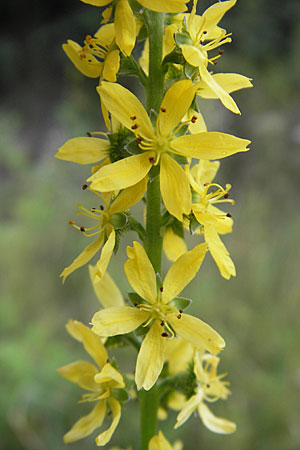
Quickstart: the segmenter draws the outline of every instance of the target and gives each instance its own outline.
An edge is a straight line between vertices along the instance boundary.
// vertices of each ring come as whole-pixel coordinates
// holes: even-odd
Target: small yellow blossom
[[[137,303],[135,307],[126,306],[106,308],[99,311],[92,317],[93,331],[102,337],[112,336],[131,332],[143,324],[144,327],[151,325],[143,341],[137,359],[135,378],[138,390],[142,388],[149,390],[155,383],[163,367],[165,360],[166,339],[172,339],[176,334],[197,347],[204,348],[215,354],[222,350],[225,345],[223,338],[207,324],[199,319],[185,313],[172,305],[172,301],[194,277],[199,269],[206,253],[206,243],[199,244],[192,250],[182,255],[170,268],[167,273],[162,286],[158,290],[154,269],[144,249],[138,242],[134,242],[132,247],[127,247],[127,253],[129,258],[124,267],[128,281],[137,294],[143,299],[143,303]]]
[[[187,421],[196,408],[204,425],[211,431],[221,434],[228,434],[233,433],[236,429],[236,424],[226,419],[216,417],[207,406],[205,402],[214,402],[220,399],[226,399],[230,393],[228,388],[229,382],[222,381],[222,378],[227,374],[217,375],[217,367],[219,363],[219,358],[209,354],[198,351],[196,351],[194,358],[194,371],[197,382],[196,394],[191,397],[185,404],[183,408],[177,416],[177,422],[174,428],[177,428]]]
[[[191,206],[191,199],[188,179],[182,168],[171,155],[178,155],[190,158],[213,159],[219,159],[240,152],[247,151],[250,141],[227,134],[215,132],[204,132],[190,135],[176,136],[179,131],[185,123],[179,123],[191,105],[197,87],[189,80],[181,80],[173,84],[167,91],[163,99],[154,130],[150,119],[143,106],[133,93],[117,83],[103,82],[97,90],[105,106],[117,120],[136,135],[137,141],[142,152],[101,168],[88,179],[92,183],[90,188],[103,192],[120,189],[136,184],[147,175],[153,165],[160,164],[160,187],[163,201],[168,211],[180,221],[184,214],[189,214]]]
[[[86,361],[77,361],[62,367],[57,370],[60,375],[90,392],[82,396],[81,402],[98,402],[89,414],[78,420],[68,432],[64,435],[64,443],[70,443],[78,440],[90,435],[97,428],[101,426],[106,414],[108,408],[111,411],[113,419],[110,427],[96,437],[96,445],[103,446],[109,442],[119,422],[121,415],[121,404],[114,397],[114,391],[120,389],[125,389],[125,384],[122,376],[108,361],[108,356],[105,348],[100,338],[87,327],[80,322],[70,320],[67,325],[67,329],[72,336],[83,344],[84,348],[95,361],[98,366]]]
[[[139,201],[143,196],[146,190],[147,184],[147,179],[144,179],[135,185],[123,190],[121,193],[117,192],[109,192],[101,194],[97,192],[93,192],[102,199],[104,205],[99,208],[86,209],[82,205],[78,205],[79,211],[76,213],[97,221],[96,225],[87,228],[76,225],[74,221],[69,222],[72,226],[80,231],[84,236],[89,237],[98,236],[95,240],[84,249],[82,253],[72,262],[72,264],[64,269],[60,276],[65,280],[71,273],[88,263],[97,252],[102,248],[101,254],[97,263],[97,276],[101,278],[104,274],[107,268],[115,246],[115,229],[118,218],[118,214],[129,209]]]
[[[198,68],[201,81],[197,94],[202,97],[209,98],[219,98],[225,107],[235,113],[240,114],[239,109],[235,102],[229,94],[236,90],[252,86],[250,79],[238,74],[219,74],[213,75],[208,71],[207,67],[209,63],[214,65],[222,54],[221,49],[216,57],[208,58],[208,52],[219,47],[224,44],[231,42],[231,33],[227,34],[225,30],[216,26],[227,11],[234,6],[237,0],[229,0],[215,3],[211,6],[200,16],[195,14],[196,10],[197,0],[195,0],[193,9],[191,14],[187,15],[187,30],[190,37],[184,40],[179,45],[185,59],[190,65]]]
[[[172,445],[170,444],[161,431],[159,431],[158,435],[153,436],[149,442],[148,449],[149,450],[182,450],[183,448],[182,442],[178,440]]]
[[[86,36],[83,47],[71,40],[68,40],[66,44],[63,44],[63,49],[69,58],[78,70],[86,76],[93,78],[99,78],[113,82],[116,81],[116,75],[119,69],[120,61],[119,51],[115,43],[115,34],[113,24],[108,24],[103,26],[97,31],[93,37],[89,35]]]
[[[228,198],[229,196],[228,192],[231,186],[228,184],[225,189],[212,181],[219,167],[219,162],[201,161],[190,170],[187,166],[186,168],[192,188],[194,192],[193,197],[192,210],[197,220],[202,227],[201,232],[203,232],[204,238],[208,245],[209,250],[215,261],[219,269],[222,276],[227,279],[236,275],[235,266],[226,248],[218,235],[223,234],[230,233],[232,230],[233,221],[229,213],[225,213],[214,205],[221,203],[229,203],[234,204],[234,201]]]

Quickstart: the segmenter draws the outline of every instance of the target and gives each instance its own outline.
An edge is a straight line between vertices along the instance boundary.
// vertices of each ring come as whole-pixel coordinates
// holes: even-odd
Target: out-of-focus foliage
[[[77,202],[90,202],[88,192],[81,191],[82,169],[53,159],[56,149],[65,139],[81,135],[90,130],[103,129],[95,89],[95,81],[83,78],[64,57],[59,44],[69,38],[80,41],[84,35],[97,29],[99,14],[94,9],[66,0],[28,6],[27,2],[6,3],[2,12],[8,16],[1,30],[1,103],[0,110],[1,210],[0,257],[1,281],[0,330],[1,403],[0,418],[0,450],[55,450],[64,448],[62,437],[79,415],[76,403],[80,391],[56,375],[56,368],[81,357],[81,350],[65,332],[64,325],[70,317],[87,323],[98,306],[88,279],[87,269],[82,269],[62,286],[58,274],[86,244],[84,237],[68,227],[67,222],[74,217]],[[233,32],[233,44],[227,47],[217,67],[218,71],[236,71],[253,77],[255,88],[235,95],[243,114],[240,118],[223,109],[217,101],[203,102],[210,130],[226,131],[253,140],[251,153],[223,161],[219,179],[221,183],[232,182],[232,197],[238,201],[231,211],[235,220],[234,233],[225,239],[238,270],[237,278],[227,281],[220,277],[208,255],[202,269],[201,282],[196,279],[185,294],[195,299],[191,309],[227,337],[227,349],[223,352],[221,371],[228,371],[233,395],[227,404],[215,405],[214,412],[237,422],[239,431],[230,436],[222,437],[210,434],[196,418],[175,433],[172,441],[181,434],[186,448],[212,450],[222,445],[222,450],[296,450],[300,448],[299,419],[300,364],[299,351],[299,242],[300,238],[299,175],[300,111],[298,105],[300,50],[299,1],[291,0],[283,5],[279,0],[240,0],[221,24]],[[135,407],[129,405],[114,438],[114,444],[123,448],[130,444],[137,448]],[[161,427],[167,437],[176,417],[173,413]],[[119,273],[120,261],[112,260],[111,275]],[[83,444],[86,450],[94,448],[92,437]],[[119,259],[125,261],[124,249],[126,242],[122,242]],[[72,450],[82,448],[81,442],[71,445]],[[120,361],[122,368],[129,369],[127,361]],[[211,2],[200,5],[203,9]]]

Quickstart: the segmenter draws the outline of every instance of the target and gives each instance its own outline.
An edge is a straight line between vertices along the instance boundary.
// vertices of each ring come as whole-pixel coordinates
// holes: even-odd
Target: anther
[[[136,120],[136,116],[131,116],[130,119],[132,120]]]
[[[106,362],[109,363],[110,361],[108,357]]]
[[[75,223],[76,222],[72,220],[70,221],[69,222],[70,225],[74,225]]]
[[[86,41],[90,41],[92,38],[92,36],[90,35],[86,35]]]
[[[149,157],[149,162],[152,164],[156,163],[155,162],[155,158],[153,157]]]
[[[100,210],[103,211],[104,210],[104,206],[102,205],[100,205]]]
[[[136,303],[135,301],[134,306],[137,307],[139,303],[137,301]]]
[[[82,190],[86,190],[88,186],[87,184],[83,184],[82,186]]]
[[[96,210],[96,208],[94,207],[90,209],[92,210],[90,211],[95,212]]]
[[[160,335],[163,337],[168,337],[168,333],[166,332],[164,332]]]
[[[139,145],[142,141],[142,138],[141,137],[137,137],[136,140]]]
[[[177,319],[181,319],[182,315],[181,317],[181,314],[178,314],[177,317]]]
[[[89,59],[88,62],[91,63],[92,61],[93,60]]]
[[[197,121],[197,117],[194,115],[193,117],[192,115],[191,122],[194,123]]]
[[[163,321],[159,324],[162,326],[166,325],[165,324],[165,322]]]
[[[223,49],[218,49],[218,54],[221,55],[225,52],[224,51]]]
[[[85,227],[81,226],[80,229],[81,232],[85,232]]]
[[[210,388],[210,384],[206,384],[206,387],[209,388]]]
[[[138,127],[138,125],[136,124],[132,125],[131,128],[132,130],[136,130]]]
[[[217,65],[217,61],[213,61],[213,64],[216,66]]]
[[[86,57],[87,56],[83,53],[82,52],[79,56],[80,59],[85,59]]]
[[[179,309],[179,313],[181,313],[182,315],[183,311],[182,309],[181,309]]]
[[[233,216],[229,213],[227,213],[226,215],[227,217],[231,217]]]
[[[89,132],[86,133],[88,137],[92,137],[92,134]]]
[[[160,108],[161,112],[165,113],[166,112],[166,108],[162,107]]]
[[[208,186],[209,184],[207,181],[205,184],[204,182],[204,186]]]
[[[207,31],[203,31],[203,34],[207,34]]]
[[[159,290],[161,291],[159,292],[163,292],[164,289],[162,285]]]
[[[229,193],[225,193],[224,196],[225,199],[229,198]]]

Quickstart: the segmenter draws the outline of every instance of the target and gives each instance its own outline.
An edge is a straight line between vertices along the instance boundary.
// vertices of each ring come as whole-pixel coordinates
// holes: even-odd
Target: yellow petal
[[[84,265],[88,263],[95,254],[101,247],[103,243],[103,237],[102,232],[99,237],[85,248],[81,254],[74,260],[70,266],[66,267],[60,275],[62,278],[64,283],[66,278],[73,272]]]
[[[152,125],[148,115],[143,106],[136,96],[127,89],[119,84],[107,82],[103,82],[101,86],[97,87],[97,91],[106,107],[111,113],[115,117],[127,128],[131,131],[133,125],[137,125],[138,135],[139,133],[142,137],[155,138]]]
[[[181,319],[168,317],[168,321],[173,327],[177,334],[189,342],[197,347],[203,348],[207,350],[211,353],[216,354],[222,350],[225,346],[224,339],[212,328],[209,325],[197,318],[187,314],[181,314]]]
[[[202,66],[205,68],[207,64],[207,58],[205,54],[195,46],[185,44],[180,46],[184,59],[191,65],[195,67],[199,67]]]
[[[181,337],[177,336],[176,339],[167,340],[166,347],[166,359],[168,362],[168,370],[170,374],[176,374],[182,371],[187,370],[189,365],[193,358],[194,350],[193,346],[188,342],[182,339]]]
[[[69,333],[76,339],[82,343],[85,349],[94,360],[97,364],[99,368],[103,367],[106,364],[108,357],[106,350],[100,338],[88,327],[78,321],[69,320],[66,327]]]
[[[157,120],[157,125],[161,135],[166,136],[176,127],[183,117],[190,106],[194,97],[196,89],[193,85],[191,80],[180,80],[182,81],[175,82],[167,91],[162,101],[161,108]]]
[[[105,446],[110,440],[120,420],[121,414],[121,406],[119,402],[113,398],[109,398],[108,403],[110,407],[113,419],[110,427],[106,430],[96,437],[96,442],[97,446]]]
[[[209,86],[209,87],[216,95],[220,100],[225,107],[233,112],[237,114],[241,114],[239,109],[235,102],[228,92],[219,85],[216,80],[208,71],[206,67],[202,65],[203,66],[199,66],[200,78],[201,76],[202,81]]]
[[[96,39],[97,37],[97,43],[101,44],[104,47],[109,47],[114,39],[115,37],[115,32],[114,25],[113,23],[109,23],[104,25],[100,27],[96,33],[94,35]]]
[[[163,240],[163,249],[166,255],[169,260],[174,261],[180,257],[181,255],[187,251],[187,248],[184,239],[179,236],[175,233],[174,232],[171,227],[168,227],[164,235]]]
[[[233,223],[233,219],[230,217],[224,216],[224,212],[218,208],[217,208],[212,205],[208,205],[210,206],[206,209],[210,214],[214,214],[217,218],[216,222],[214,224],[215,230],[216,228],[217,233],[222,234],[227,234],[232,232]]]
[[[165,1],[157,0],[141,0],[138,2],[144,6],[144,7],[154,11],[159,12],[174,13],[183,12],[187,10],[185,3],[186,3],[190,0],[163,0]]]
[[[101,310],[95,313],[93,317],[91,322],[93,326],[92,331],[93,331],[100,336],[106,337],[129,333],[139,327],[149,316],[149,314],[133,307],[121,306],[123,307],[112,307]]]
[[[64,443],[70,443],[76,441],[85,437],[91,434],[94,430],[102,425],[105,416],[106,410],[106,403],[101,401],[92,409],[92,410],[89,414],[83,417],[76,422],[73,426],[69,432],[64,435]]]
[[[110,276],[106,271],[102,278],[96,275],[98,271],[97,266],[93,266],[89,265],[89,270],[90,276],[95,293],[99,301],[104,308],[107,308],[113,306],[123,306],[124,302],[123,297],[119,289]]]
[[[191,193],[188,179],[184,171],[178,163],[170,156],[166,152],[161,156],[160,179],[160,188],[163,201],[168,211],[179,220],[182,221],[183,214],[189,215],[191,208]]]
[[[150,390],[156,382],[162,370],[165,358],[165,338],[161,336],[162,332],[162,328],[159,321],[155,320],[144,339],[139,352],[136,365],[135,379],[138,391],[142,388],[146,390]]]
[[[82,53],[82,47],[78,44],[72,40],[68,40],[67,43],[62,45],[63,50],[75,66],[80,72],[86,76],[93,78],[99,77],[102,71],[103,64],[96,59],[93,55],[88,55],[88,58],[80,58],[80,54]],[[89,59],[92,62],[88,62]]]
[[[220,162],[219,161],[215,161],[201,160],[199,163],[192,167],[191,172],[194,178],[197,182],[198,183],[202,185],[212,182],[220,166]]]
[[[128,280],[133,289],[143,298],[151,303],[155,303],[157,298],[157,291],[156,278],[154,270],[152,265],[144,249],[141,244],[136,241],[133,242],[133,247],[127,247],[127,254],[129,258],[124,265],[124,269]]]
[[[110,208],[110,214],[112,214],[128,210],[142,199],[144,195],[147,188],[148,177],[146,175],[140,182],[123,190],[116,198]]]
[[[223,243],[214,227],[215,226],[204,225],[204,238],[208,245],[210,251],[219,269],[222,276],[226,279],[230,279],[231,276],[236,276],[235,266],[230,256],[228,251]]]
[[[168,399],[168,407],[176,411],[179,411],[185,406],[186,402],[186,396],[180,392],[176,391],[173,391],[169,394]]]
[[[236,431],[236,425],[235,423],[223,418],[217,417],[214,415],[204,403],[200,403],[198,410],[199,414],[204,424],[210,431],[221,434],[228,434],[232,433]]]
[[[201,395],[197,394],[191,397],[185,404],[183,408],[180,412],[177,417],[177,421],[174,427],[176,429],[182,425],[186,422],[197,407],[201,401]]]
[[[165,26],[165,31],[163,41],[163,57],[172,52],[176,45],[174,38],[174,34],[178,29],[179,28],[177,24],[173,23],[172,24]]]
[[[196,111],[193,111],[192,109],[188,112],[187,116],[187,120],[191,120],[193,118],[192,117],[197,119],[195,120],[189,124],[189,130],[191,134],[194,134],[203,132],[207,132],[207,127],[205,123],[204,119],[201,113]]]
[[[98,373],[98,368],[91,363],[86,361],[76,361],[76,362],[66,365],[56,370],[62,376],[68,380],[76,384],[82,388],[93,391],[97,390],[97,385],[94,380],[94,376]]]
[[[120,49],[126,56],[130,56],[131,53],[135,45],[136,35],[136,25],[135,18],[133,14],[132,10],[127,0],[119,0],[116,7],[114,19],[115,27],[116,38],[116,42]]]
[[[224,15],[228,10],[234,6],[237,0],[231,0],[227,1],[217,2],[207,9],[205,11],[202,16],[205,20],[205,28],[208,32],[218,24]]]
[[[90,164],[98,162],[104,158],[108,155],[109,145],[108,141],[102,139],[90,137],[77,137],[79,138],[74,138],[67,141],[59,148],[57,153],[56,153],[55,157],[62,160],[71,161],[80,164]]]
[[[167,303],[179,294],[190,281],[194,278],[200,267],[207,251],[207,246],[204,242],[194,247],[193,250],[186,252],[176,260],[174,264],[170,268],[167,273],[165,278],[163,284],[164,289],[162,295],[162,302]]]
[[[102,249],[100,257],[97,263],[97,268],[98,272],[97,275],[101,278],[103,277],[104,273],[105,273],[111,258],[115,245],[115,231],[113,227],[109,226],[106,228],[110,229],[110,233],[106,242]]]
[[[220,87],[221,86],[225,91],[229,93],[234,92],[241,89],[248,88],[252,87],[251,79],[245,76],[239,74],[231,73],[219,73],[211,75]],[[197,94],[202,98],[213,99],[218,98],[217,94],[206,84],[201,81],[198,85],[198,89]]]
[[[131,156],[105,166],[101,168],[86,181],[92,182],[91,187],[93,189],[102,192],[108,192],[123,189],[134,185],[141,181],[146,176],[153,165],[149,158],[153,157],[152,151]]]
[[[100,6],[105,6],[110,3],[111,3],[111,0],[80,0],[84,3],[89,4],[95,6],[102,7]]]
[[[119,70],[120,64],[120,59],[119,50],[116,49],[108,53],[105,59],[103,69],[103,79],[107,80],[111,82],[115,82],[117,80],[117,76],[116,76]]]
[[[167,440],[161,431],[159,431],[158,435],[152,437],[150,441],[149,442],[148,450],[173,450],[173,448]]]
[[[97,373],[94,378],[94,379],[97,384],[106,383],[110,383],[110,387],[115,388],[125,388],[125,384],[122,376],[111,364],[107,363],[103,368],[100,373]]]
[[[244,152],[250,149],[246,147],[251,143],[251,141],[228,134],[217,132],[198,133],[200,134],[189,135],[185,135],[177,138],[172,141],[172,149],[182,155],[193,158],[206,159],[210,160],[219,159],[232,155],[238,152]]]

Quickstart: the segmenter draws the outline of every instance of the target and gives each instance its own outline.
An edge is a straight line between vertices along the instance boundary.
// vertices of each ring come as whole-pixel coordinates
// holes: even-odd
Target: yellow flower
[[[67,325],[67,329],[72,336],[83,344],[84,348],[95,361],[98,366],[86,361],[77,361],[62,367],[58,369],[58,373],[65,378],[90,392],[82,396],[81,402],[98,402],[88,415],[84,416],[75,423],[71,429],[64,435],[64,443],[70,443],[78,440],[90,435],[97,428],[101,426],[105,417],[107,409],[111,411],[113,419],[110,427],[96,437],[96,445],[103,446],[108,443],[119,422],[121,414],[121,406],[118,400],[114,397],[114,393],[119,389],[125,389],[125,384],[122,376],[108,361],[108,356],[104,346],[100,338],[87,327],[80,322],[70,320]]]
[[[212,58],[208,58],[208,52],[219,47],[224,44],[231,42],[231,34],[227,34],[225,30],[218,27],[217,25],[227,11],[234,6],[237,0],[219,1],[210,7],[200,16],[195,14],[196,10],[197,0],[195,0],[192,13],[188,15],[187,24],[187,29],[189,36],[183,37],[179,43],[181,50],[186,61],[191,65],[199,69],[201,81],[197,94],[202,97],[209,98],[219,98],[225,107],[235,113],[240,114],[238,107],[232,98],[228,93],[240,89],[252,86],[250,79],[238,74],[219,74],[213,75],[207,70],[208,63],[216,64],[217,59],[221,56],[222,52],[220,49],[218,55]]]
[[[230,393],[229,389],[227,387],[230,383],[220,380],[226,375],[217,375],[217,367],[219,363],[219,358],[209,354],[196,351],[194,359],[194,371],[197,382],[196,394],[191,397],[185,404],[183,408],[177,416],[177,422],[174,428],[177,428],[187,421],[196,408],[204,425],[211,431],[221,434],[228,434],[233,433],[236,429],[236,424],[226,419],[216,417],[210,410],[204,402],[214,402],[221,398],[222,399],[226,399]]]
[[[153,436],[149,442],[148,450],[182,450],[183,448],[182,442],[178,440],[172,446],[165,437],[161,431],[159,431],[158,435]]]
[[[219,162],[201,161],[190,170],[187,166],[186,168],[194,194],[193,197],[192,210],[198,222],[202,227],[201,232],[203,232],[204,238],[208,245],[208,248],[216,263],[222,276],[227,279],[236,275],[235,266],[226,248],[218,235],[221,234],[231,233],[233,222],[229,213],[225,213],[214,205],[225,202],[234,204],[234,201],[228,198],[229,196],[228,192],[231,186],[228,184],[225,189],[212,181],[219,167]]]
[[[88,179],[92,183],[90,188],[103,192],[120,189],[136,184],[147,175],[153,165],[160,164],[160,187],[163,201],[168,211],[178,219],[182,221],[182,215],[190,213],[191,203],[189,182],[182,168],[170,154],[179,155],[190,158],[215,159],[223,158],[241,151],[247,151],[250,141],[226,134],[214,132],[206,132],[175,137],[184,124],[178,125],[190,106],[194,96],[197,86],[192,84],[191,80],[182,80],[173,84],[167,91],[163,99],[154,130],[149,117],[140,101],[127,89],[116,83],[103,82],[97,89],[105,106],[117,120],[136,135],[137,141],[142,152],[101,168]]]
[[[89,244],[72,263],[72,264],[64,269],[60,276],[65,280],[72,272],[88,263],[97,252],[103,247],[97,265],[97,276],[101,278],[104,274],[107,268],[115,246],[116,239],[115,230],[118,226],[119,213],[127,210],[137,203],[143,196],[146,190],[147,182],[146,178],[135,185],[122,191],[121,193],[115,192],[110,192],[102,194],[95,192],[103,201],[104,205],[99,208],[93,208],[89,211],[81,205],[78,205],[79,210],[77,214],[85,216],[97,222],[94,226],[86,228],[85,227],[76,225],[73,220],[69,223],[87,237],[92,237],[97,236],[96,240]]]
[[[173,338],[176,334],[194,345],[208,350],[212,353],[218,353],[225,345],[223,338],[207,324],[199,319],[184,313],[173,305],[172,301],[194,277],[199,269],[206,253],[206,243],[199,244],[192,250],[181,256],[170,268],[167,273],[162,286],[157,290],[156,275],[144,249],[138,242],[134,242],[132,247],[127,247],[127,253],[129,258],[124,267],[128,281],[137,294],[143,299],[143,303],[137,303],[134,308],[128,306],[107,308],[99,311],[92,317],[93,331],[103,337],[112,336],[132,332],[141,325],[145,327],[151,325],[143,341],[137,359],[135,378],[138,390],[142,388],[149,390],[155,383],[162,369],[165,359],[166,338]]]
[[[119,69],[120,61],[119,51],[115,45],[115,34],[113,24],[108,24],[103,26],[97,31],[93,37],[89,35],[86,36],[83,47],[71,40],[68,40],[66,44],[63,44],[63,49],[69,58],[78,70],[86,76],[93,78],[101,77],[101,78],[112,82],[116,81],[116,75]]]
[[[80,164],[91,164],[99,162],[108,156],[109,154],[110,145],[108,141],[104,139],[93,137],[78,137],[67,140],[58,150],[55,157],[62,160],[74,162]]]
[[[130,56],[131,53],[135,45],[136,35],[136,22],[131,8],[129,4],[128,0],[117,0],[114,16],[114,21],[115,39],[118,46],[121,50],[126,56]],[[100,7],[108,5],[111,3],[111,0],[80,0],[84,3],[89,4]]]

